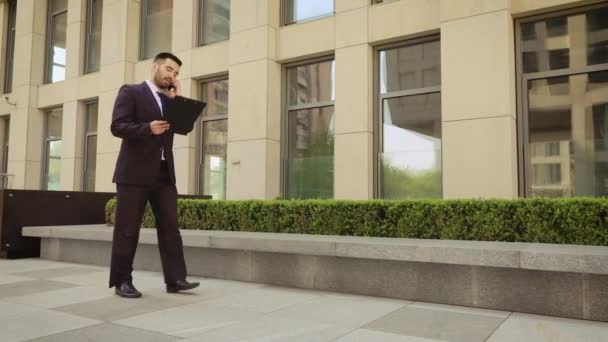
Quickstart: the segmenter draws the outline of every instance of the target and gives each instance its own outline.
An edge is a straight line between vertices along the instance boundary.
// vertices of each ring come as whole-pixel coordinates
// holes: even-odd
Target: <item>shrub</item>
[[[500,200],[382,200],[360,201],[338,200],[274,200],[218,201],[187,199],[178,199],[178,224],[181,229],[270,232],[339,235],[439,239],[554,243],[563,244],[608,245],[608,199],[596,198],[549,199],[548,198]],[[113,214],[116,201],[111,199],[106,206],[106,219],[109,224],[113,224]],[[153,216],[148,206],[141,226],[155,227]]]

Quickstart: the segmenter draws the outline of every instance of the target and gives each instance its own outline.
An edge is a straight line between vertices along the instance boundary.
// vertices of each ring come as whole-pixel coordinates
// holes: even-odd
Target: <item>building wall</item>
[[[287,26],[280,26],[280,0],[231,0],[230,40],[197,48],[197,0],[174,0],[173,16],[172,51],[185,62],[180,74],[183,95],[193,97],[198,94],[198,80],[224,74],[229,75],[229,99],[227,189],[227,199],[274,198],[281,194],[281,139],[283,68],[285,64],[321,56],[336,56],[334,197],[344,199],[369,199],[374,197],[374,60],[374,48],[383,44],[439,34],[441,43],[441,73],[443,198],[478,197],[514,198],[518,196],[517,122],[514,18],[595,3],[599,1],[551,0],[398,0],[372,5],[370,0],[335,0],[335,15]],[[121,141],[112,136],[109,129],[113,104],[121,84],[141,82],[150,76],[151,60],[139,61],[140,0],[105,0],[103,10],[101,67],[99,72],[82,75],[86,0],[68,0],[67,53],[66,81],[43,85],[47,1],[18,0],[13,92],[0,100],[0,115],[10,115],[11,128],[8,173],[14,174],[11,187],[21,189],[40,189],[43,149],[44,109],[63,106],[63,139],[61,185],[62,190],[81,190],[82,177],[84,101],[99,98],[96,191],[115,191],[111,180]],[[179,193],[194,193],[196,188],[197,139],[195,134],[175,137],[174,149]],[[4,37],[7,4],[0,4],[0,34]]]

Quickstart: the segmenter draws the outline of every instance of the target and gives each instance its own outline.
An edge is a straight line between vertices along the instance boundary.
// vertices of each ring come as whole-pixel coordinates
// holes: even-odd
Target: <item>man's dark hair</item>
[[[161,52],[156,55],[154,59],[154,63],[156,63],[161,60],[170,59],[177,63],[181,68],[182,64],[182,61],[177,57],[171,53],[167,52]]]

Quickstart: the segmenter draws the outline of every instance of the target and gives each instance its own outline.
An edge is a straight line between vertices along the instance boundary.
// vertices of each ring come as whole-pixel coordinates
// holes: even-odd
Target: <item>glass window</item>
[[[204,45],[229,39],[230,33],[230,0],[200,0],[199,5],[200,12],[199,45]]]
[[[288,96],[287,115],[287,137],[286,156],[284,172],[285,186],[284,193],[286,198],[334,198],[334,137],[335,125],[334,110],[335,88],[335,62],[331,60],[292,67],[287,69],[287,90]]]
[[[12,83],[13,71],[14,57],[15,39],[16,17],[16,0],[10,0],[8,3],[8,11],[7,34],[6,38],[5,61],[5,69],[4,80],[4,93],[12,93]]]
[[[85,144],[84,165],[83,190],[91,192],[95,191],[96,160],[97,150],[97,133],[98,111],[98,102],[86,104],[85,115],[86,116],[85,121]]]
[[[66,54],[66,40],[67,18],[67,0],[49,0],[47,43],[46,62],[46,68],[45,83],[52,83],[65,80]]]
[[[572,15],[560,15],[552,18],[526,22],[521,24],[520,37],[521,50],[524,56],[522,58],[524,72],[528,73],[580,67],[608,63],[608,13],[606,7]]]
[[[378,143],[379,147],[377,185],[377,197],[390,199],[403,198],[442,198],[441,148],[442,140],[440,80],[440,40],[433,40],[379,51],[379,88],[381,129]]]
[[[608,14],[608,8],[603,7],[575,13],[537,20],[532,19],[521,24],[519,40],[521,53],[524,103],[523,114],[525,131],[523,135],[522,150],[524,170],[524,191],[527,196],[559,197],[582,196],[608,196],[608,96],[608,50],[608,23],[605,19]],[[533,26],[535,33],[534,37],[528,33]]]
[[[200,194],[211,195],[213,199],[226,199],[226,172],[228,116],[228,79],[201,82],[201,99],[208,103],[202,115],[200,131],[201,133],[201,150],[199,166],[198,185],[198,190]]]
[[[173,0],[142,0],[141,7],[142,11],[141,54],[141,59],[151,58],[160,52],[171,51],[172,41],[172,14]]]
[[[84,73],[89,73],[99,71],[100,65],[101,43],[102,14],[103,10],[103,0],[88,0],[87,5],[86,41],[85,66]]]
[[[48,111],[46,115],[45,154],[43,189],[46,190],[60,190],[61,155],[62,151],[62,107]]]
[[[334,11],[334,0],[283,0],[284,16],[284,24],[287,25],[324,16],[333,15]]]

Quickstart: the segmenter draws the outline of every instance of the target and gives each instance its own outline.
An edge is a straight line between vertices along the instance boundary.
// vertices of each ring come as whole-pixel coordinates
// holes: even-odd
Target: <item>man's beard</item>
[[[164,80],[161,76],[157,75],[155,75],[155,82],[157,86],[160,90],[167,90],[169,85],[165,86],[164,84]]]

